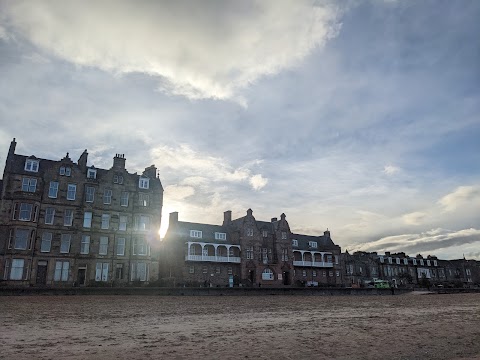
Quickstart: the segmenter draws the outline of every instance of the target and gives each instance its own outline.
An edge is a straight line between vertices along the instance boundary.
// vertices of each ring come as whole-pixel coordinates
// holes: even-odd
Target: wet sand
[[[0,297],[1,310],[0,358],[32,359],[200,359],[364,359],[480,359],[480,294],[424,295],[409,295],[394,296],[305,296],[171,297],[149,296],[20,296]]]

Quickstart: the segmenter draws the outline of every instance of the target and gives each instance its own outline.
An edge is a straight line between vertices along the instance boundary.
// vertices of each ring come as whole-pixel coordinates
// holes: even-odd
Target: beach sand
[[[1,314],[0,358],[17,359],[267,359],[480,359],[480,294],[423,295],[417,296],[408,294],[395,296],[219,296],[189,297],[131,296],[0,296]]]

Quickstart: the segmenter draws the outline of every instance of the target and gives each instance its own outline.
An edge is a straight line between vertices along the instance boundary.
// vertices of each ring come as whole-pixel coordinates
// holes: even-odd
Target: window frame
[[[190,230],[190,237],[193,238],[199,238],[201,239],[203,235],[202,231],[198,230]]]
[[[140,189],[149,189],[149,181],[150,179],[145,177],[141,177],[140,176],[138,185]]]
[[[39,167],[39,160],[30,159],[26,159],[25,163],[24,168],[25,171],[38,173]]]
[[[123,191],[121,196],[121,200],[120,205],[123,207],[128,207],[129,199],[129,192],[127,191]]]
[[[12,260],[10,265],[8,277],[9,280],[17,281],[26,280],[24,279],[25,265],[25,259],[21,258],[13,258],[10,260]],[[14,263],[18,263],[21,262],[22,266],[14,266]],[[13,276],[14,274],[14,268],[15,270],[15,277]]]
[[[86,234],[83,234],[81,239],[80,248],[80,254],[83,255],[88,255],[90,251],[90,248],[91,236]]]
[[[116,256],[125,256],[126,243],[126,239],[124,238],[117,238],[116,247]],[[118,250],[122,249],[121,250],[121,251]]]
[[[68,254],[70,253],[71,243],[72,238],[71,234],[61,234],[61,239],[59,252],[61,253],[59,254]]]
[[[40,252],[43,253],[49,253],[51,250],[51,245],[53,237],[53,234],[50,232],[43,232],[42,235],[40,246]]]
[[[93,186],[86,186],[85,189],[85,202],[92,203],[94,202],[95,194],[95,187]]]
[[[47,225],[52,225],[54,224],[55,216],[55,208],[51,207],[47,207],[45,210],[44,223]],[[48,221],[49,220],[51,221]]]
[[[29,239],[30,241],[30,230],[26,229],[18,228],[15,231],[14,238],[13,249],[18,250],[26,250],[30,248]],[[19,237],[20,234],[21,234],[26,236]],[[23,248],[23,240],[25,245]]]
[[[112,196],[113,192],[112,189],[104,189],[103,198],[103,204],[106,205],[110,205],[112,202]]]
[[[84,212],[83,223],[83,228],[90,228],[92,227],[93,213],[92,211],[86,211]],[[88,217],[87,214],[90,214]],[[86,226],[87,225],[89,226]]]
[[[110,214],[104,214],[106,213],[102,214],[101,227],[102,230],[108,230],[110,227]]]
[[[75,184],[70,184],[70,182],[67,186],[67,192],[66,199],[70,201],[75,201],[76,197],[76,191],[77,185]],[[70,195],[74,194],[73,195],[73,196]]]
[[[56,198],[58,197],[58,193],[59,183],[58,181],[50,181],[49,185],[49,189],[48,196],[50,198]]]
[[[215,232],[215,240],[219,240],[226,241],[226,236],[227,234],[223,232]]]
[[[96,179],[97,174],[97,170],[92,168],[88,168],[90,169],[87,169],[87,179]]]
[[[37,180],[36,178],[24,177],[22,179],[22,191],[25,192],[35,193],[36,192]]]
[[[99,246],[98,255],[104,255],[104,256],[108,255],[108,254],[109,236],[100,236],[99,241]]]
[[[73,209],[65,209],[64,212],[64,226],[71,226],[73,225],[74,213]]]

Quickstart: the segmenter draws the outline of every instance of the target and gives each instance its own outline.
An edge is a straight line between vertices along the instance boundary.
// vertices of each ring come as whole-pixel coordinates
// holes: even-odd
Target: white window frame
[[[193,266],[189,266],[189,274],[194,274],[195,272],[195,267]]]
[[[302,272],[302,276],[305,277],[307,276],[307,273],[305,269],[303,269]]]
[[[91,238],[90,235],[82,235],[80,250],[80,254],[85,255],[89,254],[90,246],[90,242]]]
[[[149,194],[141,193],[139,193],[139,206],[144,207],[148,207],[149,205]]]
[[[118,178],[118,182],[119,184],[123,184],[124,180],[123,176],[121,175],[119,175]]]
[[[420,259],[420,265],[423,266],[424,266],[424,260],[422,259]]]
[[[32,220],[33,206],[32,204],[26,203],[20,203],[20,209],[18,217],[18,220],[23,221],[30,221]]]
[[[64,226],[72,226],[73,222],[74,215],[74,211],[71,209],[65,209],[64,212]]]
[[[246,231],[246,235],[250,237],[254,235],[254,233],[253,228],[247,228]]]
[[[62,234],[61,236],[60,253],[62,254],[66,254],[70,253],[71,239],[71,234]]]
[[[52,225],[54,224],[55,212],[55,208],[49,207],[48,206],[45,210],[45,214],[44,223],[48,225]]]
[[[431,264],[430,260],[425,261],[427,262],[427,266],[431,266]]]
[[[282,240],[288,239],[287,238],[287,232],[283,231],[282,230],[281,235]]]
[[[93,214],[93,212],[89,211],[85,211],[84,214],[83,223],[83,227],[86,228],[91,228],[92,224]]]
[[[317,242],[315,241],[309,241],[309,246],[313,248],[317,248],[318,246]]]
[[[116,251],[116,255],[119,256],[123,256],[125,255],[125,251],[126,239],[124,238],[117,238]]]
[[[107,262],[97,262],[96,264],[95,281],[98,282],[107,282],[108,280],[109,263]]]
[[[220,232],[215,232],[215,240],[221,240],[225,241],[226,239],[226,233]]]
[[[29,246],[30,232],[28,229],[18,229],[18,227],[15,231],[14,245],[14,249],[17,250],[25,250],[30,247]],[[22,236],[21,237],[18,235],[22,234]]]
[[[59,175],[63,175],[61,176],[65,175],[65,166],[61,166],[59,169]]]
[[[107,255],[108,253],[108,246],[109,240],[108,236],[101,236],[99,240],[99,249],[98,254],[101,255]]]
[[[408,265],[408,258],[404,258],[403,261],[404,265]]]
[[[36,178],[32,178],[24,177],[22,180],[22,191],[26,192],[30,192],[32,193],[36,192],[37,179]]]
[[[417,265],[417,259],[412,259],[412,261],[413,265]]]
[[[85,202],[93,203],[94,202],[95,192],[95,187],[91,186],[86,186],[85,189]]]
[[[139,238],[135,239],[133,239],[132,246],[132,251],[133,255],[147,256],[149,253],[149,246],[148,242],[145,239]]]
[[[438,264],[437,260],[433,260],[433,262],[434,266],[438,266]]]
[[[141,177],[139,179],[139,188],[144,189],[149,189],[149,178]]]
[[[254,247],[252,246],[247,246],[246,249],[246,259],[251,260],[254,258]]]
[[[103,203],[104,205],[108,205],[111,204],[112,200],[112,190],[110,189],[104,189],[103,199]]]
[[[274,275],[273,271],[269,268],[265,268],[262,273],[262,280],[269,281],[274,280]]]
[[[39,168],[39,161],[37,160],[30,159],[26,159],[25,163],[24,170],[30,172],[38,172]]]
[[[297,247],[298,245],[298,240],[296,239],[292,239],[292,246],[293,246]]]
[[[102,216],[101,229],[105,230],[109,229],[110,225],[110,214],[102,214]]]
[[[88,169],[87,170],[87,179],[96,179],[97,171],[98,170],[90,168]]]
[[[53,235],[51,232],[44,232],[42,235],[40,248],[40,252],[45,253],[49,253],[51,250],[51,246]]]
[[[396,258],[396,264],[400,264],[400,258]]]
[[[149,267],[147,263],[145,262],[137,262],[133,264],[131,272],[131,281],[139,281],[143,282],[148,281],[149,274]],[[140,276],[137,274],[141,274]]]
[[[142,231],[148,231],[150,227],[150,217],[146,215],[139,215],[135,216],[135,230]]]
[[[202,238],[202,231],[196,230],[190,230],[190,237],[195,238]]]
[[[65,176],[71,176],[71,168],[69,167],[65,167]]]
[[[64,282],[68,281],[69,275],[70,262],[68,261],[56,261],[55,265],[54,280],[55,281],[60,281]]]
[[[25,259],[22,259],[14,258],[11,263],[10,270],[9,279],[12,280],[24,280],[25,263]]]
[[[118,230],[121,231],[125,231],[127,230],[128,218],[126,215],[120,215],[119,218],[119,226]]]
[[[128,207],[129,193],[130,192],[124,191],[123,190],[121,197],[121,206],[126,207]]]
[[[59,185],[58,181],[51,181],[49,185],[49,189],[48,196],[50,198],[57,198],[58,194],[58,189]]]
[[[67,200],[69,200],[74,201],[76,197],[76,184],[68,184],[67,189]]]

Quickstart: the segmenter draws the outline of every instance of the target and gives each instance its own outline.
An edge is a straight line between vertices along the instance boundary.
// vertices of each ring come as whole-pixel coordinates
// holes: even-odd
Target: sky
[[[140,172],[152,163],[158,167],[164,190],[162,233],[168,227],[168,213],[178,211],[180,221],[221,224],[224,210],[232,210],[234,218],[242,217],[250,207],[257,220],[267,220],[285,213],[293,232],[320,236],[328,227],[336,244],[349,251],[405,252],[413,257],[418,253],[451,259],[463,257],[480,260],[480,21],[480,4],[477,0],[449,1],[384,0],[344,1],[269,0],[89,1],[48,0],[40,1],[0,1],[0,161],[4,161],[11,139],[17,138],[17,153],[58,160],[68,152],[74,161],[88,148],[89,164],[110,169],[115,153],[125,153],[127,170]]]

